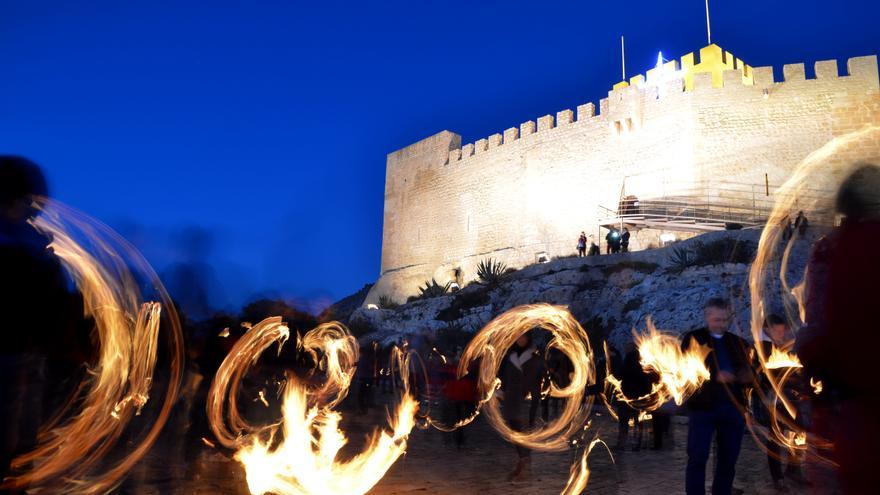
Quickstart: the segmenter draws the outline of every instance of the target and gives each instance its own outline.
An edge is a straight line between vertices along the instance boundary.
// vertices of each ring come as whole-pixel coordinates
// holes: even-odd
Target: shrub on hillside
[[[686,247],[675,247],[669,261],[669,266],[672,271],[680,272],[690,267],[695,265],[696,257],[692,251]]]
[[[384,309],[389,309],[394,310],[400,305],[390,297],[392,296],[384,295],[379,296],[378,304],[379,308]]]
[[[436,318],[437,320],[450,322],[458,319],[464,316],[464,311],[480,306],[488,304],[490,300],[487,288],[481,288],[478,290],[469,290],[470,288],[456,294],[448,307],[438,312]]]
[[[659,266],[658,264],[649,262],[639,261],[624,261],[616,264],[603,267],[602,272],[606,277],[618,272],[628,269],[641,273],[648,274],[653,273]]]
[[[693,266],[708,266],[726,263],[748,264],[753,261],[756,253],[755,247],[753,243],[730,238],[723,238],[708,242],[696,242],[692,248],[682,247],[675,248],[670,259],[670,270],[679,272]]]
[[[419,295],[410,298],[408,301],[416,299],[424,299],[436,297],[444,295],[448,293],[451,286],[451,282],[447,282],[446,284],[439,284],[433,277],[430,281],[426,281],[424,287],[419,287]]]
[[[479,282],[488,285],[494,285],[500,282],[504,275],[507,269],[506,265],[491,258],[480,261],[477,267],[477,275]]]
[[[753,243],[746,241],[741,241],[731,238],[723,238],[710,242],[697,244],[695,251],[696,251],[697,264],[700,266],[721,264],[724,263],[733,263],[748,264],[753,261],[756,253]]]

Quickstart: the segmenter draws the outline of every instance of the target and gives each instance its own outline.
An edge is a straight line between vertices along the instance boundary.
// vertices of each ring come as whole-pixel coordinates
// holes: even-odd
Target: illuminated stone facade
[[[539,118],[463,146],[460,136],[447,130],[387,155],[381,276],[364,304],[377,302],[382,294],[400,302],[417,293],[419,285],[430,279],[463,284],[475,278],[478,261],[491,257],[515,268],[534,263],[538,257],[572,255],[581,230],[600,238],[598,226],[604,207],[616,208],[623,189],[640,197],[662,197],[673,184],[735,183],[764,188],[765,174],[770,184],[781,184],[804,157],[836,136],[880,122],[880,86],[876,56],[850,58],[841,75],[836,61],[815,62],[815,78],[806,79],[804,63],[783,66],[784,81],[774,81],[772,67],[749,67],[714,44],[694,53],[616,85],[597,107],[590,103]],[[632,247],[641,248],[656,240],[657,232],[636,232]],[[880,157],[880,142],[858,152],[861,158]]]

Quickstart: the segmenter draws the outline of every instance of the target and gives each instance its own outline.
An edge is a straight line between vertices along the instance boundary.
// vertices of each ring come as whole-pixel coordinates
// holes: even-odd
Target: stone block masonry
[[[463,146],[459,135],[445,130],[387,156],[381,276],[364,303],[375,303],[382,294],[402,302],[427,280],[466,282],[476,277],[476,264],[490,257],[517,268],[535,262],[538,257],[574,255],[578,234],[584,230],[598,242],[605,232],[599,232],[600,207],[616,208],[623,189],[641,198],[662,197],[675,185],[728,182],[755,185],[762,191],[766,173],[771,184],[781,184],[808,154],[834,138],[869,125],[880,125],[880,86],[876,56],[849,58],[844,75],[839,75],[836,61],[816,61],[814,78],[806,79],[803,63],[783,67],[784,81],[774,81],[772,67],[751,67],[714,45],[693,53],[618,84],[599,104],[599,114],[593,102],[555,112]],[[879,144],[847,159],[880,159]]]

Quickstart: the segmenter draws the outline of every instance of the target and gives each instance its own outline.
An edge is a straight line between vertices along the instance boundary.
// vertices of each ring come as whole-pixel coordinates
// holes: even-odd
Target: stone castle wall
[[[719,71],[689,73],[667,80],[639,76],[616,86],[597,108],[591,103],[552,114],[462,146],[460,136],[446,130],[388,155],[387,161],[381,277],[365,302],[374,304],[382,294],[402,302],[427,280],[466,282],[475,279],[477,262],[490,257],[517,268],[534,262],[539,254],[552,257],[574,254],[577,235],[583,230],[599,239],[600,207],[616,208],[624,182],[627,194],[658,198],[678,184],[700,184],[706,181],[752,184],[763,193],[765,172],[771,184],[781,184],[807,155],[835,137],[870,124],[880,124],[880,87],[876,56],[850,58],[842,76],[834,60],[815,63],[816,79],[806,79],[803,63],[784,66],[784,81],[774,81],[772,67],[751,68],[727,56],[728,64]],[[845,159],[880,156],[879,143],[871,149],[857,150]],[[634,235],[634,248],[656,239],[657,231]],[[714,44],[701,50],[701,58],[725,58]]]

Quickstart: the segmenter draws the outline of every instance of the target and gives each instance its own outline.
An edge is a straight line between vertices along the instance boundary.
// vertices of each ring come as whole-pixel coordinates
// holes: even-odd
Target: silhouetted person
[[[600,249],[598,245],[594,242],[591,242],[590,245],[589,252],[589,256],[596,256],[600,255]]]
[[[620,250],[621,237],[619,232],[615,229],[611,228],[606,236],[606,254],[618,253]]]
[[[584,232],[581,232],[577,243],[577,247],[578,257],[582,257],[586,256],[586,248],[587,238]]]
[[[358,392],[358,409],[361,414],[366,414],[375,403],[375,391],[377,383],[379,347],[377,342],[372,342],[368,345],[361,346],[359,359],[357,363],[357,382],[359,387]]]
[[[70,284],[57,257],[47,247],[50,241],[27,222],[37,214],[32,201],[49,196],[47,183],[38,166],[24,158],[13,156],[0,156],[0,275],[0,391],[0,470],[4,476],[8,473],[10,460],[35,447],[37,430],[44,419],[52,413],[52,404],[61,404],[65,394],[57,385],[64,377],[70,378],[75,368],[77,346],[71,342],[73,334],[71,314],[78,310],[81,318],[82,310],[69,290]]]
[[[459,355],[448,361],[442,368],[443,378],[442,393],[445,399],[444,410],[445,424],[453,425],[467,418],[473,414],[477,398],[475,378],[478,371],[473,365],[466,376],[459,378],[457,374]],[[465,442],[465,431],[466,425],[455,429],[451,434],[457,448],[461,448]],[[448,440],[450,436],[445,436],[444,441]]]
[[[791,239],[794,229],[790,218],[787,214],[783,221],[782,220],[783,228],[782,239],[786,242]]]
[[[628,400],[635,400],[650,393],[653,379],[651,375],[642,368],[640,361],[640,353],[634,344],[630,343],[623,360],[619,376],[621,383],[621,392]],[[618,441],[617,448],[623,450],[628,438],[629,422],[633,420],[635,431],[635,440],[633,444],[633,451],[640,450],[643,436],[644,424],[639,421],[639,412],[621,400],[618,409]]]
[[[790,417],[786,410],[777,399],[772,383],[779,380],[783,371],[764,369],[758,379],[759,393],[752,393],[752,414],[758,424],[768,428],[771,424],[773,412],[780,419],[779,424],[784,425],[786,421],[794,422],[795,418]],[[801,479],[800,464],[794,455],[790,456],[787,469],[783,471],[782,461],[785,453],[779,442],[772,438],[764,438],[764,444],[767,451],[768,465],[775,489],[782,491],[786,491],[785,476],[796,479]],[[785,352],[790,352],[794,342],[790,337],[786,320],[779,315],[771,314],[764,323],[762,340],[754,345],[762,347],[764,356],[769,356],[774,347]],[[798,370],[783,370],[790,374],[783,392],[787,399],[795,404],[801,391],[802,379]],[[804,416],[799,411],[797,420]]]
[[[833,458],[838,464],[842,492],[849,494],[874,492],[880,484],[880,471],[865,458],[880,445],[880,425],[877,421],[877,413],[880,402],[875,374],[871,372],[880,340],[877,328],[877,303],[880,299],[880,259],[877,254],[880,243],[880,166],[864,164],[843,181],[836,199],[836,209],[843,217],[842,225],[816,244],[809,263],[807,283],[806,327],[798,333],[796,347],[806,375],[822,380],[824,390],[813,399],[813,431],[834,443]]]
[[[630,237],[630,233],[627,228],[624,228],[621,237],[621,244],[622,252],[628,252]]]
[[[741,338],[728,332],[732,315],[730,304],[724,299],[712,298],[704,305],[707,327],[687,333],[683,339],[682,348],[687,349],[693,345],[708,346],[711,350],[705,361],[706,366],[710,372],[710,379],[686,401],[689,414],[687,446],[686,493],[690,495],[705,494],[706,467],[713,439],[717,441],[717,451],[712,490],[713,495],[731,495],[736,463],[740,451],[745,425],[743,413],[745,405],[744,386],[751,383],[753,378],[748,351],[748,344]]]
[[[547,371],[545,378],[561,388],[568,386],[570,382],[570,376],[573,371],[573,366],[570,360],[565,354],[556,348],[551,348],[547,353],[546,365]],[[545,422],[549,422],[551,405],[555,415],[559,411],[562,401],[560,398],[547,394],[542,400],[542,417]],[[547,382],[544,388],[550,384]]]
[[[533,343],[531,333],[519,337],[505,359],[500,372],[502,383],[503,407],[503,417],[514,431],[525,431],[532,426],[537,418],[538,408],[540,404],[542,379],[545,373],[545,363],[539,351]],[[531,475],[531,451],[527,448],[516,444],[518,462],[514,470],[509,476],[509,480],[522,481],[529,479]]]
[[[802,236],[805,234],[809,223],[803,211],[799,211],[795,219],[794,224],[794,228],[797,229],[799,235]]]

